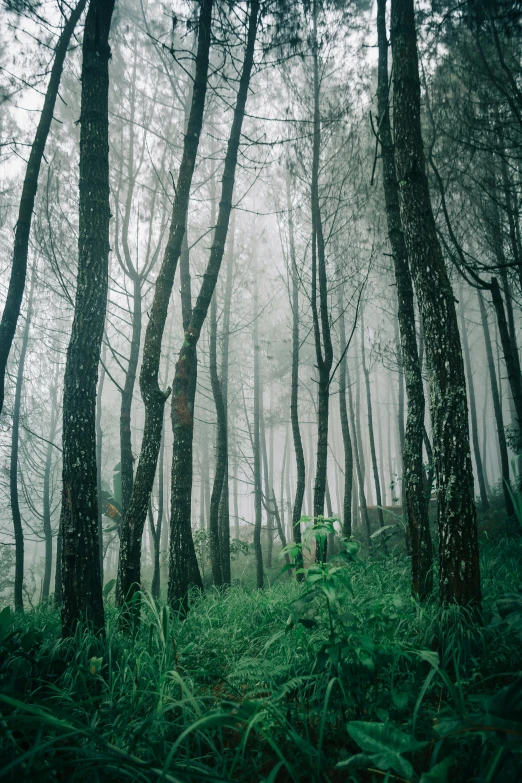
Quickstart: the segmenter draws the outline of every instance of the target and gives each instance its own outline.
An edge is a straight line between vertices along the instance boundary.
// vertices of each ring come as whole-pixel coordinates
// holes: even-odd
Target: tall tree
[[[120,605],[131,598],[139,587],[141,580],[141,544],[148,506],[155,478],[163,425],[164,409],[170,390],[162,391],[159,385],[159,375],[162,341],[175,274],[185,234],[190,191],[195,166],[203,120],[208,74],[213,0],[202,0],[198,24],[198,44],[190,114],[184,139],[183,150],[172,213],[169,237],[155,285],[154,295],[146,331],[140,377],[140,388],[145,407],[145,422],[140,456],[134,482],[131,500],[123,521],[121,536],[116,598]]]
[[[378,94],[379,132],[382,153],[383,185],[389,241],[391,246],[397,290],[401,365],[399,372],[399,418],[401,419],[403,406],[401,395],[402,377],[406,378],[406,391],[408,403],[406,427],[403,431],[403,422],[399,422],[403,468],[403,496],[405,501],[412,556],[412,591],[422,599],[431,591],[433,582],[432,569],[433,557],[428,515],[428,504],[425,491],[422,453],[425,410],[423,383],[419,358],[415,326],[414,296],[405,241],[401,223],[398,186],[395,165],[389,107],[388,45],[386,29],[386,0],[378,0],[377,13],[378,48]]]
[[[62,537],[62,621],[64,637],[73,634],[79,621],[88,622],[96,632],[104,629],[104,616],[99,551],[96,451],[96,391],[108,289],[109,225],[110,216],[109,185],[108,97],[110,48],[108,41],[115,0],[91,0],[86,19],[82,52],[80,137],[79,217],[78,269],[74,316],[65,369],[63,411],[63,479],[61,521]]]
[[[296,259],[294,231],[294,219],[291,190],[292,182],[292,174],[289,167],[286,174],[286,195],[288,216],[289,248],[291,291],[292,327],[291,389],[290,398],[290,413],[294,451],[296,463],[296,487],[292,513],[292,521],[293,541],[298,547],[296,559],[297,571],[302,568],[302,554],[299,548],[302,542],[300,521],[305,490],[305,477],[306,473],[304,453],[299,418],[299,349],[300,345],[299,326],[299,279]],[[304,573],[297,573],[297,580],[302,581],[304,577]]]
[[[474,491],[469,440],[468,417],[464,369],[454,298],[438,237],[430,199],[421,129],[419,69],[413,0],[391,0],[391,39],[393,58],[395,154],[401,220],[412,276],[415,284],[426,342],[426,351],[430,382],[430,395],[434,453],[438,488],[439,562],[439,598],[442,603],[481,604],[480,572]]]
[[[78,0],[63,28],[55,48],[54,59],[41,113],[28,161],[23,184],[15,232],[10,281],[0,325],[0,413],[2,412],[5,388],[5,378],[7,363],[19,316],[25,285],[30,232],[41,164],[48,136],[51,126],[65,59],[71,37],[86,4],[86,0]]]
[[[260,371],[260,353],[258,321],[259,317],[258,297],[256,284],[254,295],[254,325],[253,332],[254,366],[253,389],[254,398],[253,413],[253,437],[252,441],[253,455],[254,503],[254,533],[253,540],[256,565],[256,583],[257,589],[262,589],[264,585],[264,577],[263,554],[261,542],[262,516],[262,475],[260,421],[261,396]],[[256,268],[253,273],[257,275]]]
[[[486,350],[486,357],[490,381],[497,434],[500,454],[502,481],[502,487],[506,512],[508,519],[513,520],[515,515],[512,498],[510,491],[510,475],[508,454],[502,409],[502,405],[499,390],[491,340],[487,315],[483,295],[479,289],[478,296],[482,327],[483,331]]]
[[[171,531],[170,540],[168,601],[183,613],[188,610],[188,592],[190,585],[202,586],[201,577],[194,548],[191,527],[192,461],[193,431],[193,400],[191,403],[191,390],[195,388],[197,368],[196,359],[196,348],[211,302],[217,281],[224,252],[231,211],[236,167],[242,127],[252,71],[259,10],[259,0],[251,0],[246,46],[225,160],[221,186],[221,196],[210,256],[200,289],[177,361],[173,386],[172,423],[174,438],[171,489]]]
[[[333,360],[333,349],[331,335],[329,314],[325,248],[319,191],[320,154],[321,146],[320,85],[318,39],[317,33],[318,11],[318,1],[314,0],[312,8],[312,21],[313,27],[312,40],[313,76],[313,139],[311,187],[312,237],[312,266],[311,301],[316,358],[319,378],[317,420],[318,431],[317,442],[316,471],[314,487],[313,515],[315,519],[324,514],[324,507],[327,477],[328,433],[330,376]],[[320,562],[326,559],[326,539],[323,543],[318,540],[316,550],[316,560]],[[317,286],[319,295],[319,308],[317,304]]]
[[[20,417],[22,402],[22,391],[24,378],[25,362],[28,348],[30,327],[33,314],[33,300],[35,277],[35,268],[33,268],[25,323],[21,341],[20,354],[18,363],[12,421],[10,467],[9,478],[10,498],[15,544],[14,611],[24,611],[23,598],[24,566],[24,538],[22,520],[19,502],[18,479]]]
[[[472,439],[480,495],[481,501],[482,511],[487,512],[490,507],[485,481],[479,442],[477,414],[475,396],[472,368],[466,322],[462,286],[460,286],[460,315],[462,340],[468,392],[470,411]]]
[[[384,527],[384,521],[382,507],[381,485],[380,480],[376,452],[373,419],[373,411],[370,380],[370,371],[366,361],[365,334],[363,314],[361,310],[361,362],[363,374],[365,382],[368,423],[368,431],[370,450],[376,495],[377,511],[379,525],[380,529]]]

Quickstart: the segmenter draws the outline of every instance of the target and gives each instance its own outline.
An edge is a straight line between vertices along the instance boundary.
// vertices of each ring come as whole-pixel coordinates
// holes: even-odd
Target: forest
[[[522,112],[522,0],[0,0],[0,780],[95,783],[518,783],[522,778]]]

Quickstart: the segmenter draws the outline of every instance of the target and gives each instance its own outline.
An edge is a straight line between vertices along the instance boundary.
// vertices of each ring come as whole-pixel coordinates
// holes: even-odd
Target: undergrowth
[[[354,541],[345,542],[338,557],[324,567],[311,566],[302,585],[286,574],[262,592],[238,587],[192,595],[191,610],[184,622],[144,593],[141,625],[133,637],[123,633],[110,595],[106,596],[106,637],[102,641],[79,629],[75,638],[62,642],[58,610],[50,604],[16,617],[6,608],[0,615],[0,779],[11,781],[229,781],[279,783],[286,781],[389,781],[514,783],[522,778],[522,667],[520,579],[522,541],[482,542],[482,566],[484,601],[482,620],[453,606],[442,611],[433,600],[421,606],[409,596],[409,565],[404,555],[361,559]]]

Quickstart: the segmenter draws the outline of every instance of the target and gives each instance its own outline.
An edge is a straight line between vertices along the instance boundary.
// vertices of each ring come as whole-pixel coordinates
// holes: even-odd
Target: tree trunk
[[[214,292],[210,312],[210,331],[209,366],[211,385],[217,415],[216,454],[215,472],[210,504],[209,527],[210,558],[214,585],[220,587],[223,583],[221,545],[219,531],[219,511],[225,471],[225,464],[223,456],[227,451],[227,434],[226,421],[221,386],[219,380],[217,366],[217,313],[216,292]]]
[[[311,184],[312,240],[312,275],[311,302],[315,348],[319,380],[318,384],[316,472],[314,486],[313,515],[315,519],[324,515],[324,507],[327,472],[329,402],[330,375],[333,359],[333,352],[330,329],[325,250],[319,192],[319,177],[321,142],[320,95],[319,63],[317,33],[317,0],[313,1],[313,35],[312,44],[314,103],[312,173]],[[317,541],[316,552],[316,561],[325,563],[328,543]],[[317,305],[317,285],[319,290],[319,309]]]
[[[86,5],[86,0],[79,0],[72,11],[62,30],[55,49],[53,64],[38,125],[27,164],[20,202],[15,232],[10,282],[0,324],[0,414],[3,408],[6,367],[20,312],[25,285],[30,231],[41,164],[44,154],[47,139],[51,126],[65,59],[70,40],[79,19]]]
[[[401,220],[411,271],[416,289],[426,342],[426,350],[430,381],[430,394],[435,460],[438,489],[439,556],[439,596],[441,603],[480,604],[481,596],[479,555],[470,448],[464,368],[453,293],[439,242],[431,205],[421,131],[420,104],[420,86],[413,0],[392,0],[391,21],[391,37],[393,56],[395,155]]]
[[[104,343],[102,346],[101,365],[98,384],[96,404],[96,418],[95,422],[96,434],[96,455],[97,477],[98,526],[99,548],[100,572],[103,585],[103,563],[104,559],[103,548],[103,509],[102,486],[102,466],[103,444],[103,433],[101,425],[102,413],[102,397],[106,374],[105,367],[105,361],[106,351]]]
[[[169,237],[155,285],[154,296],[147,324],[140,377],[140,388],[145,407],[145,422],[141,450],[130,503],[122,525],[116,599],[120,605],[132,597],[139,587],[141,579],[141,543],[148,505],[154,482],[163,426],[164,408],[171,389],[163,392],[158,384],[162,341],[175,274],[186,230],[186,220],[192,180],[202,127],[208,74],[211,23],[213,0],[203,0],[200,9],[198,28],[198,44],[190,114],[185,137],[173,208]]]
[[[300,520],[302,515],[302,509],[305,490],[305,481],[306,471],[303,446],[299,421],[299,351],[300,344],[299,329],[299,276],[296,262],[293,215],[291,188],[292,182],[290,171],[287,169],[286,184],[286,191],[288,218],[291,288],[292,332],[291,382],[290,405],[290,414],[294,449],[296,464],[296,488],[292,512],[292,521],[293,541],[299,548],[302,541]],[[303,567],[302,550],[298,550],[295,560],[298,571]],[[297,581],[303,581],[304,573],[297,573]]]
[[[513,345],[505,313],[501,292],[496,278],[492,278],[490,288],[492,299],[496,314],[500,338],[512,397],[519,433],[522,428],[522,382],[518,357],[518,351],[516,345]]]
[[[21,344],[13,407],[9,482],[10,488],[10,500],[15,542],[15,567],[14,590],[14,605],[15,611],[23,612],[24,550],[24,538],[18,491],[18,473],[20,417],[25,364],[29,338],[29,334],[33,311],[33,299],[35,276],[35,267],[33,267],[25,324]]]
[[[51,520],[51,478],[53,451],[58,421],[58,402],[57,398],[58,390],[56,378],[50,390],[51,405],[49,433],[44,470],[43,495],[43,527],[45,546],[44,575],[42,585],[42,600],[46,601],[49,596],[51,583],[53,538]]]
[[[87,622],[98,633],[105,629],[99,554],[95,413],[99,361],[105,318],[108,287],[109,224],[110,217],[109,182],[108,102],[110,48],[108,43],[114,0],[91,0],[86,18],[83,46],[80,150],[79,205],[79,239],[77,285],[74,318],[65,371],[63,411],[63,436],[62,561],[62,623],[64,636],[73,635],[78,622]]]
[[[471,363],[464,307],[462,286],[460,286],[460,313],[462,340],[464,358],[467,380],[473,448],[481,501],[482,512],[487,512],[490,506],[484,479],[484,474],[480,449],[476,405]]]
[[[151,525],[151,531],[153,539],[154,550],[153,565],[153,576],[151,586],[151,596],[157,600],[160,598],[161,584],[161,563],[160,563],[162,532],[164,508],[164,462],[165,440],[165,432],[163,426],[159,458],[158,477],[158,514],[155,527]]]
[[[254,296],[254,328],[253,332],[254,350],[254,370],[253,387],[254,400],[253,423],[253,467],[254,489],[254,516],[255,520],[253,541],[256,564],[256,583],[257,589],[262,589],[264,585],[264,578],[263,555],[261,541],[262,519],[262,477],[261,454],[260,419],[261,398],[260,391],[260,361],[259,354],[260,350],[258,328],[259,309],[256,289]],[[254,273],[257,275],[257,268]]]
[[[501,400],[498,386],[487,316],[482,293],[478,291],[478,296],[482,327],[483,331],[486,350],[486,354],[497,433],[500,455],[503,494],[505,507],[508,520],[514,520],[515,516],[515,512],[510,491],[510,474],[508,452],[506,441]]]
[[[361,463],[361,450],[359,447],[359,438],[356,426],[351,386],[349,381],[348,366],[346,366],[346,383],[348,390],[348,395],[350,420],[353,437],[353,452],[355,456],[355,462],[357,471],[359,491],[359,503],[361,511],[361,515],[364,522],[368,545],[371,546],[371,532],[366,497],[364,487],[364,474]]]
[[[234,263],[235,211],[232,211],[228,247],[223,318],[221,361],[221,377],[220,382],[225,418],[226,443],[221,455],[225,465],[219,512],[219,529],[222,578],[224,584],[231,585],[230,538],[229,478],[228,429],[228,386],[229,364],[230,326]]]
[[[168,601],[184,615],[188,609],[188,592],[190,585],[202,586],[191,531],[192,449],[193,441],[193,408],[190,404],[191,389],[195,388],[196,368],[195,354],[202,327],[208,312],[217,281],[224,252],[230,217],[237,159],[253,61],[259,9],[259,0],[251,0],[246,49],[223,171],[221,197],[210,257],[200,290],[177,362],[173,386],[172,423],[174,438],[171,490],[171,502],[172,506],[169,563]]]
[[[425,410],[424,390],[416,337],[414,299],[406,246],[402,229],[399,205],[399,194],[396,173],[389,109],[388,44],[386,33],[386,0],[378,0],[377,22],[379,55],[378,76],[378,104],[383,166],[383,184],[386,208],[388,231],[394,265],[398,302],[398,322],[400,337],[399,394],[399,431],[403,470],[403,488],[402,495],[406,503],[406,510],[412,557],[412,591],[422,600],[431,592],[433,585],[433,555],[428,514],[428,502],[425,491],[422,453]],[[408,404],[406,430],[404,426],[402,387],[405,376]]]
[[[344,454],[344,486],[342,528],[343,537],[350,538],[352,534],[352,509],[353,463],[353,452],[348,419],[346,396],[346,379],[347,375],[346,358],[346,333],[345,328],[344,305],[341,288],[339,288],[338,300],[339,312],[340,347],[342,358],[338,369],[339,373],[339,408]]]
[[[370,383],[370,374],[366,362],[366,358],[364,332],[364,324],[363,315],[361,312],[361,355],[363,375],[365,382],[368,422],[368,430],[371,456],[376,496],[377,512],[379,527],[384,527],[384,521],[382,507],[382,502],[380,481],[377,462],[373,424],[373,413]]]

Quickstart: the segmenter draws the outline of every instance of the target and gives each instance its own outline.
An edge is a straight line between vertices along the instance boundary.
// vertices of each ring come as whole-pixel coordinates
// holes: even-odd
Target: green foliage
[[[142,597],[142,622],[134,638],[120,631],[119,612],[110,599],[113,584],[106,584],[106,638],[101,641],[80,628],[74,639],[62,641],[58,610],[48,604],[19,616],[6,609],[0,615],[0,772],[3,780],[76,781],[214,781],[263,782],[410,781],[417,783],[515,783],[519,780],[522,740],[522,655],[518,628],[504,620],[507,596],[517,596],[522,541],[484,542],[482,561],[485,601],[483,625],[455,606],[442,611],[434,602],[420,607],[409,594],[409,562],[401,557],[363,559],[357,540],[340,540],[339,553],[326,564],[309,564],[303,584],[286,577],[262,592],[236,586],[224,592],[212,589],[192,597],[190,615],[184,620],[145,593]],[[305,536],[304,550],[312,552],[315,536],[323,536],[330,521],[323,520]]]

